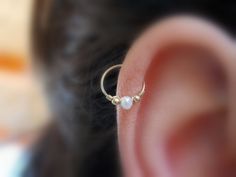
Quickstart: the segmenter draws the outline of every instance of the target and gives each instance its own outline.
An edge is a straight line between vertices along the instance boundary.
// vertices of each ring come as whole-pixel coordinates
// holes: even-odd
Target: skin
[[[144,80],[146,84],[146,91],[140,102],[135,104],[129,111],[117,107],[118,127],[118,133],[121,157],[125,176],[130,177],[223,177],[231,177],[236,176],[236,165],[235,161],[236,157],[236,134],[235,130],[236,116],[236,65],[235,40],[224,31],[215,25],[207,21],[194,17],[179,16],[166,19],[153,25],[136,40],[129,51],[125,59],[119,76],[118,83],[117,94],[121,96],[127,95],[131,96],[138,92]]]

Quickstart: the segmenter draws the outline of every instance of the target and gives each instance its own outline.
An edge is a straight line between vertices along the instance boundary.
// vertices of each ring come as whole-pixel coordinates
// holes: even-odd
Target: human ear
[[[236,114],[234,107],[236,99],[235,82],[236,70],[235,51],[234,41],[222,30],[211,23],[195,17],[174,17],[163,20],[146,31],[132,46],[125,59],[119,76],[118,83],[117,94],[122,96],[127,95],[132,95],[142,88],[142,84],[145,80],[146,86],[146,91],[139,103],[137,103],[128,111],[118,107],[117,113],[118,123],[118,134],[122,163],[126,177],[231,177],[236,176],[236,166],[233,164],[235,156],[231,155],[234,150],[233,146],[236,133],[232,125],[235,120]]]

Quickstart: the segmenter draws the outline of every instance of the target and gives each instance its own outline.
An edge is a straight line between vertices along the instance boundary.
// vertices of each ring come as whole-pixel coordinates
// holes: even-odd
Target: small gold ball
[[[133,100],[136,102],[140,101],[141,97],[137,95],[133,97]]]
[[[114,96],[116,97],[113,97],[112,102],[112,104],[117,105],[120,103],[120,98],[118,96]]]

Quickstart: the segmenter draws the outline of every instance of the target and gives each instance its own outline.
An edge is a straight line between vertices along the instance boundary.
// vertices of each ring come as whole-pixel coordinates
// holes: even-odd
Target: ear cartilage
[[[103,74],[101,78],[100,84],[101,90],[105,96],[107,100],[108,100],[114,105],[120,105],[123,109],[128,110],[133,106],[133,104],[140,101],[145,91],[145,84],[144,82],[141,91],[137,94],[133,96],[125,96],[121,97],[117,95],[113,96],[107,93],[104,87],[104,81],[109,72],[110,72],[115,69],[123,67],[122,66],[122,64],[120,64],[112,66],[106,70]]]

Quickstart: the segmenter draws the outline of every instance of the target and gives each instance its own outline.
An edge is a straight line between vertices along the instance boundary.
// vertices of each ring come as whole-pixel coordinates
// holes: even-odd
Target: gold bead
[[[133,97],[134,102],[136,102],[140,101],[141,97],[137,95]]]
[[[116,105],[120,104],[120,98],[118,96],[114,96],[112,100],[112,104]]]

